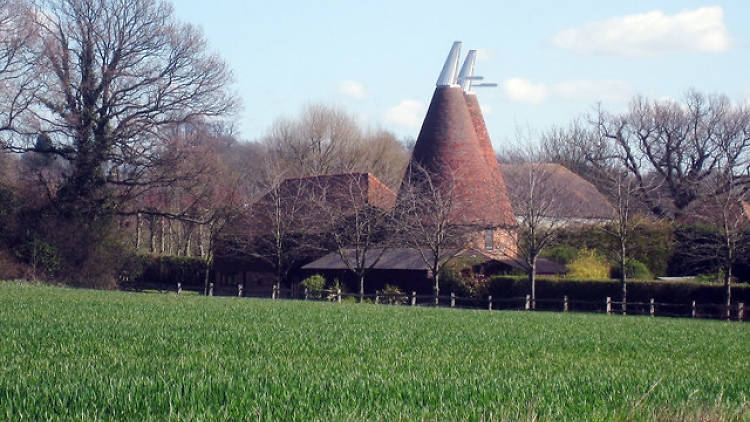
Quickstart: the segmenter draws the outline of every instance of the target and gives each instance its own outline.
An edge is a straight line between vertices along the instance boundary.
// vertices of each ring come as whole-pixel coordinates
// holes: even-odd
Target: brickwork
[[[499,207],[509,213],[505,218],[514,221],[515,217],[512,213],[512,206],[507,191],[505,182],[496,156],[492,146],[490,138],[477,97],[474,93],[464,94],[464,96],[467,106],[477,138],[482,155],[493,174],[492,175],[495,179],[494,183],[497,187],[499,200],[501,204]]]
[[[487,162],[480,146],[475,128],[461,87],[438,87],[435,91],[412,155],[411,162],[422,166],[435,176],[437,182],[451,185],[455,203],[454,221],[458,223],[484,227],[506,227],[515,225],[515,219],[503,185],[499,184],[498,173]]]

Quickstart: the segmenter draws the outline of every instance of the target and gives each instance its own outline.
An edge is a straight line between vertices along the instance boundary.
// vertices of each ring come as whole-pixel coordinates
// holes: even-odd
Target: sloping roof
[[[396,194],[373,175],[369,173],[340,173],[342,174],[320,175],[286,179],[280,185],[279,190],[282,200],[286,199],[295,201],[320,199],[315,196],[321,197],[325,194],[324,201],[331,202],[335,201],[340,202],[365,201],[370,205],[386,210],[392,209],[396,199]]]
[[[726,196],[721,195],[701,198],[694,201],[683,210],[681,214],[674,219],[681,224],[692,224],[696,223],[712,225],[721,225],[725,215],[730,230],[739,230],[750,225],[750,204],[739,196],[732,198],[728,201]]]
[[[510,204],[490,166],[484,158],[462,89],[458,86],[438,86],[435,90],[411,157],[411,163],[421,166],[434,175],[438,183],[453,183],[455,210],[452,217],[457,223],[497,227],[513,225],[515,221]],[[407,169],[407,176],[404,180],[412,180],[408,173],[414,168],[411,164]],[[405,192],[403,183],[400,193]]]
[[[498,198],[498,208],[507,214],[504,218],[512,220],[515,218],[512,212],[512,207],[507,192],[507,188],[502,173],[501,173],[498,160],[491,143],[491,139],[489,135],[476,93],[463,93],[477,138],[481,153],[495,180],[493,182],[497,188]]]
[[[556,197],[548,217],[557,218],[607,219],[612,217],[613,208],[604,196],[597,190],[595,186],[563,166],[555,163],[526,163],[522,164],[500,164],[499,168],[505,178],[510,198],[523,198],[527,196],[528,184],[522,182],[529,171],[538,171],[544,173],[545,181],[549,186],[548,191],[554,193]],[[523,212],[517,208],[521,205],[517,201],[513,206],[517,214]]]
[[[419,250],[412,248],[389,248],[385,249],[372,249],[367,251],[365,262],[368,267],[375,263],[372,269],[387,270],[421,270],[425,271],[429,269],[424,260]],[[337,252],[332,252],[318,259],[301,267],[306,270],[344,270],[348,268]],[[477,251],[470,250],[457,254],[460,256],[479,256],[492,259]],[[434,256],[430,250],[422,250],[428,260]],[[345,250],[346,255],[354,257],[354,250]],[[446,251],[445,256],[450,256],[456,254],[455,250]]]

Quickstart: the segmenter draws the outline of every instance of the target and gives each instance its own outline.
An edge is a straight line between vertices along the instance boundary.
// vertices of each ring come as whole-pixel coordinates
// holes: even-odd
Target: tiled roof
[[[292,196],[301,190],[312,199],[312,195],[321,194],[325,191],[327,201],[349,201],[366,199],[368,204],[389,211],[394,205],[396,198],[395,193],[373,175],[369,173],[341,173],[343,174],[320,175],[289,179],[283,180],[280,190],[283,196],[299,200],[299,196]]]
[[[528,171],[537,171],[543,174],[546,192],[555,194],[555,201],[550,208],[550,214],[546,217],[557,218],[607,219],[612,217],[613,208],[604,196],[598,191],[594,185],[561,165],[553,163],[532,163],[528,164],[500,164],[499,168],[508,183],[507,188],[511,198],[523,198],[527,196],[528,184],[523,182]],[[520,203],[514,203],[513,207],[519,207]],[[518,208],[517,213],[522,212]]]
[[[385,249],[376,248],[370,249],[366,252],[365,261],[366,266],[374,269],[389,270],[428,270],[429,268],[422,256],[423,253],[429,262],[434,255],[433,252],[427,249],[420,250],[412,248],[387,248]],[[302,268],[306,270],[344,270],[348,268],[342,259],[338,252],[333,252],[303,266]],[[443,257],[464,256],[479,257],[489,261],[492,258],[473,250],[460,251],[454,250],[446,250]],[[355,250],[343,250],[344,253],[353,256]]]
[[[488,164],[478,140],[474,125],[461,88],[438,86],[435,91],[413,151],[411,163],[420,165],[436,177],[437,183],[454,183],[454,222],[491,227],[499,227],[513,225],[515,221],[510,204],[496,174]],[[401,193],[405,192],[403,184]]]

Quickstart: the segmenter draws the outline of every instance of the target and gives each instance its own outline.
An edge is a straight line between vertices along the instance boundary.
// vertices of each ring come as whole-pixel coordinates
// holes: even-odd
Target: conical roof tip
[[[441,72],[437,81],[437,87],[444,87],[456,85],[457,80],[458,64],[460,56],[461,45],[461,41],[455,41],[452,46],[444,64]]]
[[[463,91],[467,93],[471,91],[471,79],[474,75],[474,70],[477,50],[470,50],[467,55],[461,68],[461,70],[458,76],[457,83],[462,86]]]

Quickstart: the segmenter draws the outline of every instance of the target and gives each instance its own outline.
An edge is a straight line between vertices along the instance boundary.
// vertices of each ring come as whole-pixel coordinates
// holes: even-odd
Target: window
[[[486,229],[484,233],[485,243],[485,249],[488,250],[492,250],[494,247],[494,231],[491,229]]]

